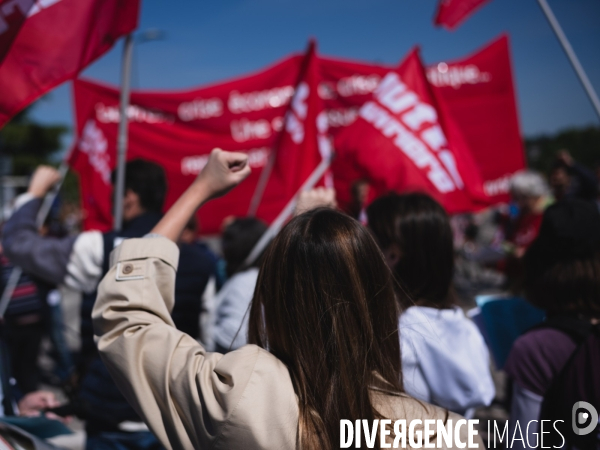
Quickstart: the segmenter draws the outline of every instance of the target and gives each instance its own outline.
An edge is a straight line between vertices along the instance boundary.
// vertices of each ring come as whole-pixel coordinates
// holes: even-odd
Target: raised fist
[[[227,152],[220,149],[216,148],[211,153],[207,163],[194,182],[196,185],[200,185],[207,190],[207,194],[209,198],[215,198],[223,195],[236,186],[248,176],[251,172],[248,162],[248,157],[246,154],[237,152]]]

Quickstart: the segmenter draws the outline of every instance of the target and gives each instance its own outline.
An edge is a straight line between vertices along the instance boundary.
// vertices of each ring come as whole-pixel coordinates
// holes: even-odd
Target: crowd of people
[[[547,178],[530,170],[516,173],[510,181],[511,204],[453,218],[427,193],[388,193],[366,205],[368,185],[362,181],[353,188],[357,194],[350,216],[336,209],[334,191],[322,188],[300,194],[295,215],[256,259],[247,258],[269,225],[253,217],[230,217],[223,225],[218,252],[198,240],[199,226],[193,215],[202,204],[236,187],[250,172],[245,154],[214,150],[199,177],[166,213],[162,214],[167,187],[164,171],[154,163],[137,159],[127,163],[123,207],[124,227],[121,231],[64,233],[51,226],[37,227],[37,216],[44,197],[59,180],[59,172],[47,166],[36,169],[27,191],[16,200],[13,213],[2,229],[2,292],[15,266],[23,270],[3,317],[0,351],[2,416],[45,416],[54,419],[76,415],[85,421],[86,449],[235,448],[339,448],[340,420],[407,419],[455,420],[477,417],[477,412],[498,400],[497,389],[507,390],[502,407],[509,413],[509,435],[523,436],[510,448],[537,448],[540,419],[569,418],[555,447],[586,449],[597,444],[598,431],[581,438],[569,433],[572,398],[594,401],[600,386],[598,360],[588,356],[600,354],[600,215],[596,174],[574,162],[568,152],[560,152]],[[479,294],[507,292],[522,297],[545,312],[546,319],[515,340],[503,370],[509,385],[499,387],[485,334],[466,314]],[[67,286],[82,293],[80,312],[80,350],[74,353],[65,345],[59,286]],[[66,391],[67,403],[60,406],[53,394],[42,390],[38,357],[43,336],[48,336],[55,362],[54,381]]]

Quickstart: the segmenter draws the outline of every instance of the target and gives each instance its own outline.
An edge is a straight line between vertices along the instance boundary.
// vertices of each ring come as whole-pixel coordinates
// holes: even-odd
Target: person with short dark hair
[[[572,199],[577,199],[589,201],[596,201],[599,192],[597,180],[594,172],[575,161],[567,150],[561,150],[557,155],[549,173],[549,180],[555,200]]]
[[[600,215],[595,203],[576,199],[559,201],[546,210],[538,237],[529,248],[524,258],[525,274],[525,288],[527,300],[547,313],[544,325],[528,332],[515,341],[504,368],[512,381],[511,421],[514,427],[517,420],[520,424],[539,419],[543,399],[550,386],[575,351],[582,336],[591,325],[600,321]],[[536,433],[537,428],[533,426],[529,433]]]
[[[489,405],[494,397],[495,391],[489,367],[489,353],[481,335],[476,327],[455,304],[455,297],[451,287],[454,269],[453,236],[448,216],[442,206],[429,196],[420,192],[401,195],[391,194],[376,199],[367,209],[368,225],[376,239],[395,277],[401,310],[399,324],[404,387],[410,395],[467,416],[471,415],[476,407]]]

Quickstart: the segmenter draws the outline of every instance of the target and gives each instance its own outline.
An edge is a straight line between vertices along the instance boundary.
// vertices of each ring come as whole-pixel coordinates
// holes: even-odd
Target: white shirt
[[[412,306],[403,312],[399,320],[399,327],[404,387],[407,393],[416,398],[432,403],[463,415],[469,415],[474,408],[489,405],[495,396],[495,390],[489,367],[489,354],[483,338],[477,328],[464,314],[460,308],[438,309],[428,307]]]

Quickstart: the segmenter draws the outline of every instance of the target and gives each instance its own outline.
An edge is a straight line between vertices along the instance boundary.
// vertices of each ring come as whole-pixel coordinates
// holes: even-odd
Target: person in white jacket
[[[367,209],[368,224],[383,252],[389,267],[393,270],[397,283],[398,296],[402,311],[399,320],[403,381],[405,389],[410,395],[466,416],[472,416],[475,408],[489,405],[495,396],[495,390],[489,367],[489,354],[483,338],[476,327],[455,304],[451,286],[454,267],[453,238],[448,216],[440,204],[426,194],[412,193],[403,195],[390,194],[375,200]]]
[[[249,217],[245,218],[237,218],[226,227],[223,233],[221,243],[223,256],[226,262],[226,270],[228,279],[217,295],[212,339],[214,343],[214,350],[224,354],[241,347],[247,343],[249,307],[255,290],[261,260],[260,256],[249,267],[244,264],[246,259],[267,228],[265,223],[255,218]]]

